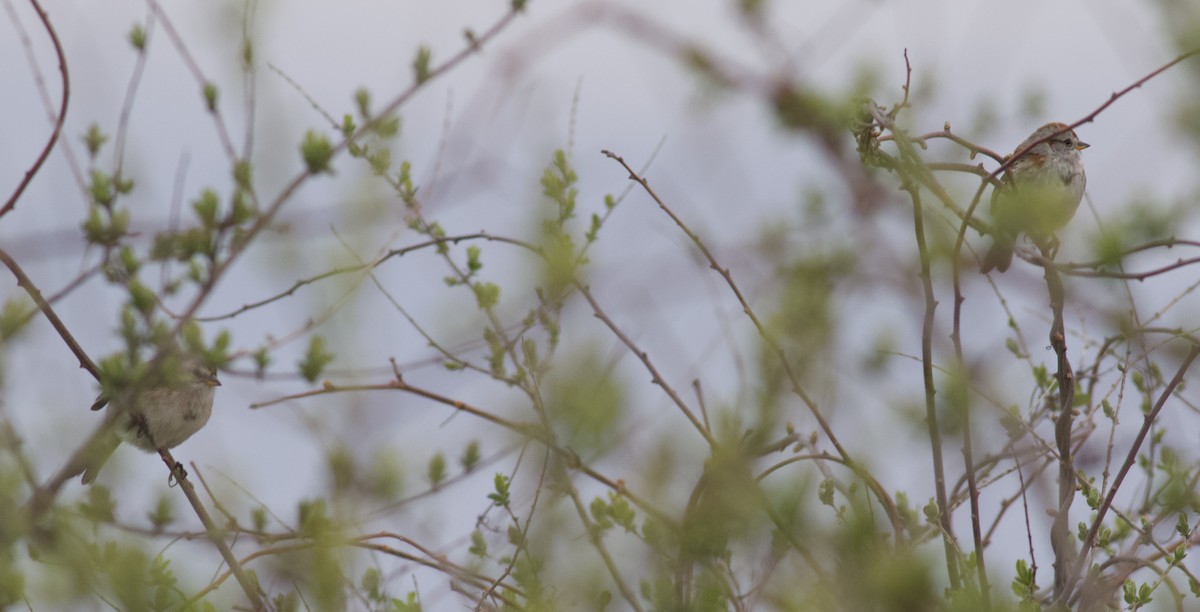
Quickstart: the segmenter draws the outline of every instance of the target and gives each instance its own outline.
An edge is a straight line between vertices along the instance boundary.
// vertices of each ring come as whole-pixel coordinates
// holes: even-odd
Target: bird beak
[[[213,387],[217,387],[222,385],[215,375],[210,378],[204,381],[208,386]]]
[[[1090,147],[1091,145],[1087,143],[1080,141],[1078,141],[1075,147],[1077,151],[1078,150],[1083,150]]]

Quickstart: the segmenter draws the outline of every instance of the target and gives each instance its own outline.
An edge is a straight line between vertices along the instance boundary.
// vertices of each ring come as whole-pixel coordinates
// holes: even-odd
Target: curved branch
[[[6,202],[0,208],[0,218],[15,207],[16,202],[45,162],[58,140],[64,124],[70,97],[70,87],[69,74],[64,53],[56,32],[46,12],[41,6],[37,0],[30,0],[45,28],[53,44],[59,64],[59,70],[62,76],[62,94],[60,106],[53,132],[40,154]]]

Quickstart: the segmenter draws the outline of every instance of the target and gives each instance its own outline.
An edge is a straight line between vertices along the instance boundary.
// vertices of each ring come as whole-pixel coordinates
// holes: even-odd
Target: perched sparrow
[[[123,440],[147,452],[176,447],[204,426],[210,417],[215,395],[215,387],[221,385],[214,372],[192,356],[181,359],[181,371],[177,380],[164,380],[155,386],[139,389],[130,389],[111,401],[101,394],[91,409],[99,410],[108,404],[105,422],[85,447],[85,452],[72,470],[75,474],[82,472],[82,483],[88,484],[94,481],[103,465]]]
[[[1023,233],[1028,236],[1040,247],[1048,248],[1057,243],[1054,234],[1073,217],[1085,191],[1086,179],[1080,151],[1090,146],[1079,140],[1073,130],[1063,123],[1049,123],[1039,128],[1014,151],[1014,156],[1030,145],[1056,133],[1053,137],[1035,146],[1015,161],[1007,170],[1003,178],[1004,188],[994,189],[990,207],[993,221],[993,243],[981,264],[981,272],[986,273],[994,269],[1000,272],[1006,271],[1011,263],[1017,236]]]

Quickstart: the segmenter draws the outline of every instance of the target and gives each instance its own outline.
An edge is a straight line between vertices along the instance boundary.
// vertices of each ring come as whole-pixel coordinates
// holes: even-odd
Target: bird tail
[[[1006,271],[1011,264],[1014,254],[1014,245],[1012,241],[996,238],[988,251],[982,261],[980,271],[983,275],[995,270],[1001,273]]]

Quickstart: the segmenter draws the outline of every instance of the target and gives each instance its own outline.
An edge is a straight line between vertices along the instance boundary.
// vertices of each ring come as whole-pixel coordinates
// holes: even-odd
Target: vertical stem
[[[910,194],[913,205],[914,228],[919,254],[925,305],[922,334],[922,366],[925,391],[926,418],[931,444],[935,480],[936,496],[946,557],[947,569],[951,589],[960,588],[960,579],[957,552],[953,542],[953,535],[946,492],[942,446],[936,411],[935,395],[936,389],[933,379],[932,333],[937,302],[933,290],[930,268],[930,259],[924,234],[922,205],[918,186],[906,180],[903,188]]]
[[[975,553],[977,577],[984,611],[990,611],[990,584],[988,579],[984,551],[978,488],[973,452],[973,432],[969,394],[964,394],[962,410],[963,434],[963,443],[962,450],[965,474],[968,486],[973,544]],[[962,305],[965,299],[962,292],[960,269],[960,258],[967,228],[973,212],[980,201],[984,184],[980,185],[959,228],[951,260],[954,297],[953,317],[951,338],[953,343],[957,364],[964,376],[970,375],[966,366],[962,348],[961,325]]]
[[[1060,277],[1052,262],[1046,257],[1043,265],[1053,316],[1053,321],[1049,336],[1050,343],[1057,356],[1057,370],[1056,377],[1059,388],[1059,412],[1055,430],[1055,444],[1059,454],[1058,501],[1051,530],[1051,544],[1055,559],[1053,564],[1055,577],[1054,595],[1057,600],[1068,595],[1073,581],[1071,576],[1077,554],[1069,523],[1069,511],[1075,496],[1075,478],[1071,445],[1075,388],[1075,377],[1067,355],[1063,317],[1065,290]]]

